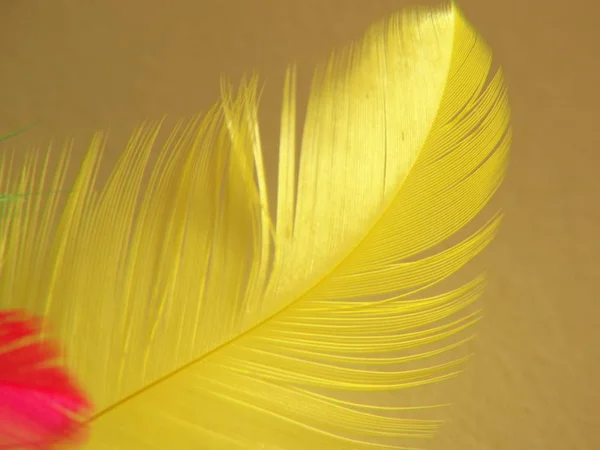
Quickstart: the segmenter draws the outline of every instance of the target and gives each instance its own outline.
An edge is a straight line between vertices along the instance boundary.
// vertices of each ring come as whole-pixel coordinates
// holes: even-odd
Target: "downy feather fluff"
[[[221,101],[204,115],[178,125],[160,151],[147,181],[143,178],[161,123],[147,124],[136,130],[106,184],[99,190],[95,183],[105,140],[100,134],[93,140],[64,207],[56,201],[29,199],[12,209],[0,283],[1,306],[24,308],[47,317],[67,352],[66,366],[76,374],[97,408],[85,423],[90,429],[86,449],[164,450],[209,449],[347,450],[422,447],[440,426],[440,415],[429,416],[433,407],[421,391],[461,372],[465,359],[454,352],[467,341],[480,312],[472,306],[482,292],[483,278],[432,290],[480,253],[497,232],[500,216],[496,214],[468,233],[455,235],[476,217],[502,182],[510,141],[509,114],[502,73],[492,69],[491,53],[455,6],[411,9],[371,28],[362,41],[337,54],[314,77],[299,149],[296,145],[295,69],[287,72],[284,93],[276,190],[267,188],[257,116],[258,86],[256,79],[244,82],[236,93],[225,83]],[[26,185],[41,186],[46,176],[42,166],[31,159]],[[61,189],[69,163],[65,152],[51,184],[53,192]],[[269,202],[275,202],[276,215],[271,219]]]
[[[31,317],[25,311],[0,311],[0,449],[41,449],[58,440],[76,444],[82,442],[86,430],[73,420],[77,414],[81,415],[89,410],[91,406],[71,376],[60,363],[60,351],[54,342],[44,337],[39,320]]]

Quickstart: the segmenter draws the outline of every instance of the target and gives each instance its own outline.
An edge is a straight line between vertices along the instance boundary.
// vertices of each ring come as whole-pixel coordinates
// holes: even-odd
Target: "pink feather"
[[[48,449],[58,442],[82,438],[83,427],[80,420],[82,414],[91,408],[90,403],[68,373],[59,363],[60,352],[53,343],[41,337],[40,321],[20,311],[0,312],[0,449]]]

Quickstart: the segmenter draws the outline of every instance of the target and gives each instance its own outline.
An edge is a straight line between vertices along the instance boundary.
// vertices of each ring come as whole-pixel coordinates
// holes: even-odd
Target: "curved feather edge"
[[[372,27],[363,40],[335,55],[315,73],[299,150],[296,146],[295,71],[288,71],[284,93],[276,195],[270,195],[263,167],[257,108],[257,80],[245,81],[237,93],[224,83],[222,100],[203,116],[177,125],[161,149],[147,181],[144,177],[161,123],[146,124],[136,131],[103,189],[94,188],[105,138],[95,137],[65,205],[29,200],[12,209],[0,283],[0,297],[11,306],[25,307],[47,315],[68,351],[68,365],[83,382],[98,409],[90,421],[89,449],[362,449],[415,448],[439,429],[441,401],[426,403],[436,389],[461,371],[468,357],[463,350],[480,315],[476,301],[483,290],[483,276],[452,289],[445,281],[485,249],[499,228],[499,214],[462,238],[503,180],[510,141],[509,113],[502,73],[492,71],[490,51],[454,5],[408,10]],[[51,182],[57,192],[63,184],[69,156],[65,153]],[[31,169],[17,184],[47,178]],[[277,211],[274,221],[268,212],[274,197]]]

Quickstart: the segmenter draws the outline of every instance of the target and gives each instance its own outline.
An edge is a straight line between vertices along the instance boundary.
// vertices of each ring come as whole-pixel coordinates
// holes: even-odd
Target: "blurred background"
[[[599,329],[600,185],[597,166],[600,161],[600,87],[600,61],[598,55],[600,4],[593,0],[528,0],[461,0],[458,5],[491,46],[505,71],[513,112],[514,140],[510,171],[500,199],[507,216],[500,235],[485,258],[490,285],[485,298],[486,318],[474,347],[476,355],[466,374],[451,386],[452,419],[430,445],[431,450],[589,450],[600,448],[600,333]],[[258,72],[265,87],[261,109],[262,130],[270,174],[274,172],[281,89],[287,63],[298,63],[302,107],[314,65],[325,61],[332,50],[360,37],[370,23],[415,2],[403,0],[304,0],[300,2],[268,0],[15,0],[0,2],[0,135],[39,121],[34,129],[3,144],[2,148],[45,148],[51,140],[59,144],[68,138],[75,138],[75,159],[80,158],[94,131],[109,131],[108,158],[118,156],[131,130],[141,121],[168,117],[168,122],[206,110],[217,98],[222,75],[236,82],[245,73]]]

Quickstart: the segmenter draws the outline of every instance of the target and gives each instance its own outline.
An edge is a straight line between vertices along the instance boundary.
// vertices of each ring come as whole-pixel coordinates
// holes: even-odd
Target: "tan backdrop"
[[[486,298],[487,317],[474,350],[478,353],[468,372],[454,386],[454,418],[431,445],[433,450],[589,450],[600,448],[599,390],[600,334],[598,330],[600,231],[599,181],[600,125],[600,60],[598,56],[600,3],[594,0],[505,0],[501,1],[465,0],[459,3],[472,23],[482,32],[505,69],[514,115],[514,144],[510,173],[502,197],[507,217],[501,235],[488,254],[490,285]],[[39,119],[40,126],[11,142],[10,146],[45,145],[52,138],[76,137],[79,155],[92,131],[111,129],[110,154],[113,158],[138,120],[159,118],[164,114],[177,118],[204,110],[217,98],[221,74],[236,80],[242,73],[257,70],[267,84],[262,108],[263,130],[268,151],[273,154],[283,73],[287,62],[298,62],[304,91],[313,65],[323,61],[332,49],[360,36],[367,24],[409,4],[404,0],[306,0],[293,2],[282,0],[1,0],[0,5],[0,132],[11,131]]]

